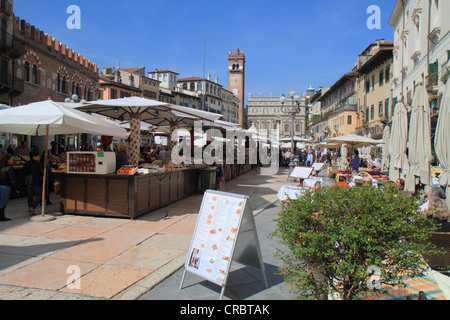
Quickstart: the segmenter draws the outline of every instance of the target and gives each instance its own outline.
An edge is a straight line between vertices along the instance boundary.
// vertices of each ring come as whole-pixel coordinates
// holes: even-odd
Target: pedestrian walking
[[[40,160],[40,154],[36,151],[32,151],[30,154],[30,161],[26,165],[25,172],[27,188],[28,213],[31,215],[35,215],[36,214],[35,210],[40,202],[40,198],[42,195],[43,171],[43,167]]]
[[[12,155],[8,154],[0,156],[0,221],[7,221],[11,220],[5,217],[5,210],[10,198],[11,190],[14,189],[18,193],[16,186],[16,180],[13,167],[13,160]]]

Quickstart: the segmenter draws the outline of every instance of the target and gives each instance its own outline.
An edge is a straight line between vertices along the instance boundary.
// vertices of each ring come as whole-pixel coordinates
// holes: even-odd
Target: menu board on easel
[[[318,172],[322,170],[325,165],[325,163],[321,163],[317,162],[312,165],[312,166],[314,170],[314,171]]]
[[[251,206],[247,196],[228,193],[212,190],[207,190],[204,195],[191,244],[184,267],[183,277],[180,288],[182,287],[186,271],[196,274],[222,287],[221,299],[225,287],[232,260],[259,269],[263,272],[265,280],[264,264],[262,258]]]
[[[306,167],[296,166],[293,170],[290,175],[291,178],[297,178],[301,180],[306,179],[308,179],[314,169],[313,167]]]

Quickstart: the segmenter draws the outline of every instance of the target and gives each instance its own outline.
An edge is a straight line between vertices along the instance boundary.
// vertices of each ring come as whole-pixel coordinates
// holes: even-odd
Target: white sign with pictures
[[[180,289],[182,288],[185,276],[187,271],[200,276],[222,287],[220,299],[222,299],[232,261],[261,270],[267,285],[264,267],[251,205],[247,196],[212,190],[205,190],[194,233],[185,263]]]

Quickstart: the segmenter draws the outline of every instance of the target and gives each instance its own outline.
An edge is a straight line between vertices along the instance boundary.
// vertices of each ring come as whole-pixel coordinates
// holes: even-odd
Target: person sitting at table
[[[351,185],[347,184],[347,180],[346,180],[345,176],[340,176],[339,175],[338,180],[333,186],[333,187],[338,186],[340,186],[350,188],[350,186]]]
[[[434,187],[430,189],[427,194],[427,201],[424,203],[419,207],[419,211],[424,213],[425,212],[429,209],[429,203],[435,199],[445,199],[446,196],[445,195],[444,190],[440,187]]]
[[[395,180],[397,181],[395,182],[398,189],[398,190],[403,191],[404,189],[404,180],[399,178],[400,179]]]
[[[450,212],[448,208],[444,199],[440,198],[436,198],[431,200],[429,204],[428,209],[425,213],[430,218],[434,221],[432,222],[439,228],[434,232],[450,232]]]
[[[363,182],[364,184],[369,185],[373,185],[373,182],[371,177],[367,176],[365,178],[364,176]]]

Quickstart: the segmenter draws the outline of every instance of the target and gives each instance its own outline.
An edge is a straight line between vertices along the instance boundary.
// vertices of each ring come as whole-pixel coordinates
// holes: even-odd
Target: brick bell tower
[[[240,51],[237,47],[232,54],[230,51],[228,54],[228,90],[238,97],[240,101],[239,110],[239,124],[243,129],[244,123],[244,95],[245,73],[245,53]]]

